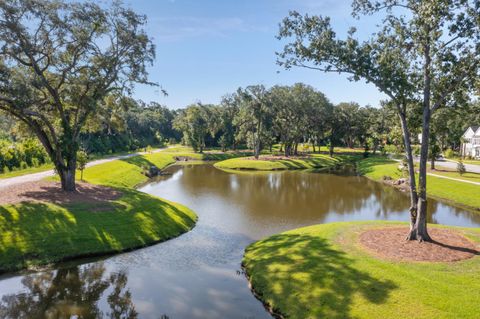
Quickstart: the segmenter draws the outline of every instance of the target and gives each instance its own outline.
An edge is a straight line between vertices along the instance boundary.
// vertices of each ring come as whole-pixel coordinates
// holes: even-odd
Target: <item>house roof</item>
[[[475,125],[468,127],[464,134],[464,137],[470,129],[473,131],[473,135],[476,136],[480,136],[480,126],[478,125]]]

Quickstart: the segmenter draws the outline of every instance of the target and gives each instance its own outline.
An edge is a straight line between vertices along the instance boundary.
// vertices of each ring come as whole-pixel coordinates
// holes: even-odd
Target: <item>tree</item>
[[[400,118],[409,167],[411,207],[411,228],[407,239],[430,240],[427,230],[426,217],[427,192],[426,187],[426,167],[428,152],[431,114],[439,108],[465,99],[475,83],[478,75],[479,54],[480,22],[478,18],[478,2],[463,0],[436,0],[432,1],[394,0],[373,1],[365,0],[354,0],[353,5],[353,14],[358,17],[362,14],[371,14],[387,11],[382,23],[384,27],[373,35],[368,41],[360,42],[354,37],[356,29],[351,29],[346,40],[338,40],[330,25],[330,19],[316,16],[301,15],[293,11],[284,21],[280,30],[280,38],[293,38],[292,43],[288,44],[279,56],[279,63],[288,68],[294,66],[306,67],[327,72],[337,72],[350,74],[353,81],[363,79],[374,84],[378,89],[387,95],[396,107]],[[420,155],[419,186],[417,192],[413,163],[410,136],[407,120],[408,103],[420,104],[422,108],[422,143]]]
[[[464,164],[462,160],[460,159],[457,164],[457,171],[461,176],[466,173],[466,169]]]
[[[239,125],[240,129],[238,135],[245,137],[254,150],[254,155],[255,159],[258,159],[263,146],[270,138],[269,133],[272,132],[268,129],[272,126],[271,108],[272,104],[270,94],[263,85],[247,86],[245,89],[239,88],[234,96],[234,103],[238,106],[239,112],[235,118],[235,125]]]
[[[219,128],[218,125],[219,121],[213,109],[214,105],[204,105],[198,104],[196,105],[192,105],[181,111],[174,120],[173,125],[174,128],[183,132],[185,143],[193,147],[194,151],[202,153],[205,147],[205,140],[208,135],[215,136]]]
[[[154,46],[144,30],[146,18],[115,2],[109,8],[104,8],[92,1],[75,2],[39,0],[0,1],[0,108],[26,124],[41,141],[61,178],[62,190],[75,191],[75,173],[80,133],[87,120],[96,110],[105,97],[112,92],[131,92],[135,83],[152,84],[147,81],[146,66],[152,63],[154,58]]]
[[[87,163],[88,163],[88,154],[83,150],[81,150],[77,152],[77,169],[80,170],[81,174],[80,180],[81,179],[83,182],[83,173]]]

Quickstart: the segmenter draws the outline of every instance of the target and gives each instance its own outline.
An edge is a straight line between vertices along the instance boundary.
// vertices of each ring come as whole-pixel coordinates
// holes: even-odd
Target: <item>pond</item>
[[[174,166],[167,169],[167,174],[140,189],[145,192],[187,205],[199,215],[198,225],[190,232],[172,240],[143,249],[102,259],[84,260],[63,264],[58,269],[40,272],[13,274],[0,277],[0,315],[16,318],[68,317],[95,318],[246,318],[272,318],[251,294],[240,264],[244,250],[249,243],[269,235],[290,229],[308,225],[338,221],[369,220],[408,220],[408,197],[400,191],[352,174],[347,170],[335,172],[289,171],[265,173],[229,173],[215,169],[211,164]],[[429,222],[459,226],[480,227],[480,214],[429,200]]]

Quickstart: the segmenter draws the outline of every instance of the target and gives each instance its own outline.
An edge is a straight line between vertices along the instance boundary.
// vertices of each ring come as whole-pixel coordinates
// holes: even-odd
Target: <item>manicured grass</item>
[[[33,266],[56,262],[77,257],[107,254],[136,248],[166,240],[184,233],[194,226],[197,216],[185,206],[171,202],[131,189],[149,179],[143,173],[144,167],[155,165],[161,169],[175,162],[174,155],[162,152],[148,154],[109,162],[87,168],[84,172],[84,180],[90,183],[112,187],[122,192],[124,196],[112,202],[106,202],[58,205],[50,203],[28,203],[0,206],[0,272],[11,271]]]
[[[114,187],[134,187],[147,181],[148,181],[148,177],[143,174],[143,170],[155,164],[160,170],[171,164],[175,163],[175,157],[170,153],[159,152],[155,153],[147,154],[109,162],[90,167],[85,170],[83,176],[84,180],[93,184],[99,184]],[[80,179],[80,173],[77,171],[77,178]]]
[[[96,205],[90,204],[79,204],[59,205],[47,203],[24,203],[13,205],[0,206],[0,272],[11,271],[31,266],[56,262],[75,257],[113,253],[136,248],[162,241],[175,237],[191,229],[195,225],[196,215],[185,206],[157,198],[141,192],[124,188],[122,197],[112,202],[103,202]]]
[[[427,192],[428,196],[463,206],[475,209],[480,209],[480,186],[459,181],[455,181],[433,176],[427,176]],[[358,172],[363,175],[374,180],[381,181],[384,176],[389,176],[395,179],[402,177],[402,175],[398,168],[399,163],[383,157],[369,157],[358,162],[357,165]]]
[[[259,160],[252,159],[251,157],[236,158],[223,161],[214,164],[214,166],[221,169],[234,170],[255,170],[266,171],[277,170],[300,169],[307,169],[329,167],[337,165],[350,158],[349,156],[336,156],[332,158],[327,155],[319,154],[310,154],[309,158],[295,159],[274,159],[262,160],[261,156]]]
[[[480,256],[454,263],[414,263],[385,261],[372,256],[356,244],[359,231],[371,227],[381,227],[398,224],[379,222],[324,224],[294,230],[266,238],[247,247],[243,262],[253,287],[263,301],[288,318],[409,318],[478,318],[478,300],[480,300]],[[480,229],[457,229],[476,242],[480,244]]]
[[[29,174],[37,173],[50,170],[54,167],[53,166],[52,164],[44,164],[37,167],[32,167],[24,169],[21,169],[5,173],[1,173],[0,175],[0,179],[2,179],[14,177],[21,176]]]

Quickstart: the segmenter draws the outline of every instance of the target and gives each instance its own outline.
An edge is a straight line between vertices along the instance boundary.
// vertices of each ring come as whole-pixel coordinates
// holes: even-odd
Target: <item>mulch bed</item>
[[[46,202],[58,204],[84,203],[95,204],[102,204],[119,198],[122,194],[121,192],[107,187],[80,182],[77,182],[77,192],[68,192],[62,191],[60,183],[49,181],[36,181],[15,185],[0,189],[0,205],[11,204],[15,204],[23,202]]]
[[[374,229],[368,230],[364,232],[359,236],[359,240],[362,245],[377,256],[388,259],[398,261],[413,261],[436,262],[452,262],[471,258],[480,254],[479,247],[474,243],[456,231],[447,229],[429,228],[429,234],[434,242],[427,242],[409,241],[405,240],[406,236],[409,232],[408,228],[388,227],[390,228]]]

